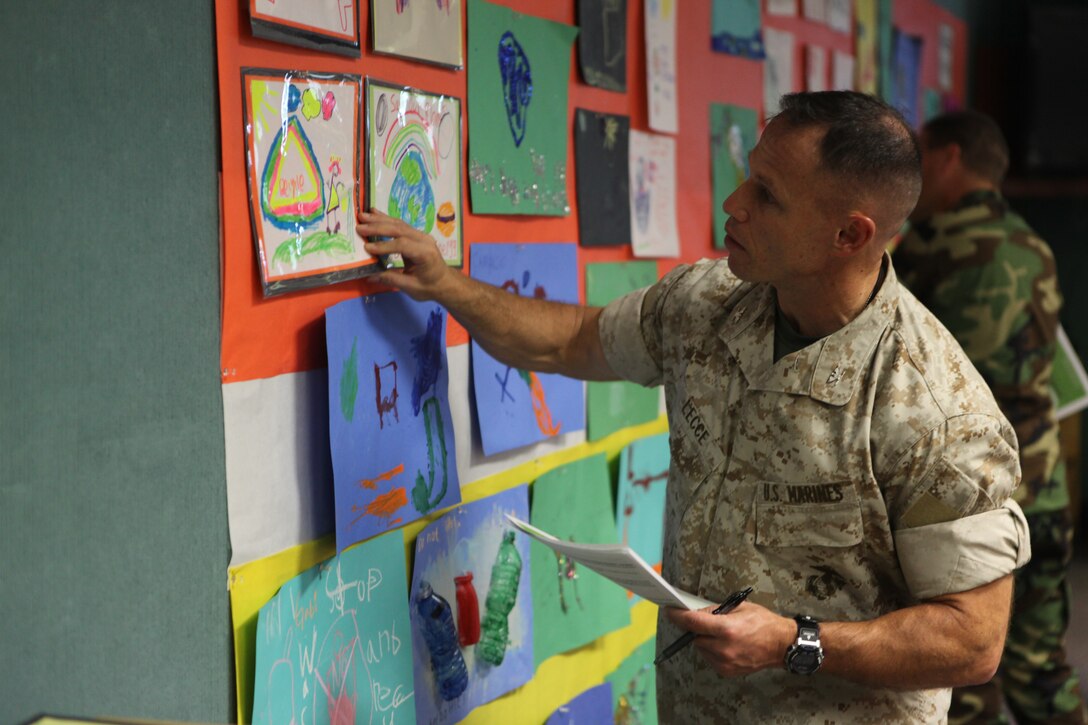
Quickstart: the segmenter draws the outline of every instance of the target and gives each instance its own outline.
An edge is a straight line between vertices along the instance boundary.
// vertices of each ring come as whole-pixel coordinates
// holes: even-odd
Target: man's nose
[[[737,222],[743,223],[748,220],[748,214],[747,209],[740,203],[740,197],[744,184],[743,184],[735,190],[723,201],[722,206],[723,211],[731,217],[735,218]]]

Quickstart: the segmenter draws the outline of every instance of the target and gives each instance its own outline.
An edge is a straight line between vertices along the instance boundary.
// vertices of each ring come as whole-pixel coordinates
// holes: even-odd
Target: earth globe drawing
[[[413,227],[425,233],[430,233],[434,225],[436,213],[434,193],[426,172],[423,158],[418,151],[413,150],[406,155],[399,166],[391,186],[388,205],[388,215],[402,219]]]

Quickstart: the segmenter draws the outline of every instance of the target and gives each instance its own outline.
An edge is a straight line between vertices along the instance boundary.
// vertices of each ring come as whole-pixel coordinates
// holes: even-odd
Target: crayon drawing
[[[656,725],[658,718],[656,694],[656,675],[653,664],[655,654],[656,640],[652,637],[628,656],[616,670],[606,677],[606,681],[611,684],[614,710],[613,722],[617,725]]]
[[[579,725],[585,723],[613,723],[613,708],[612,685],[608,682],[604,683],[588,689],[555,710],[549,717],[544,725]]]
[[[532,545],[530,553],[534,618],[534,659],[537,666],[553,655],[581,646],[630,623],[630,617],[623,588],[539,543]],[[603,453],[550,470],[535,481],[530,524],[565,540],[580,543],[616,543],[614,518],[608,467]]]
[[[711,156],[713,180],[713,243],[716,248],[724,248],[724,226],[728,216],[722,209],[722,204],[744,181],[749,174],[748,157],[757,140],[757,114],[755,110],[727,104],[712,103],[710,107]]]
[[[584,383],[556,374],[538,373],[505,365],[494,359],[473,340],[471,349],[475,400],[484,454],[490,455],[544,440],[555,435],[585,429]],[[479,243],[472,246],[472,277],[518,295],[561,302],[576,303],[578,299],[577,254],[575,245],[566,243],[514,244]]]
[[[670,452],[667,432],[634,441],[621,451],[616,501],[616,524],[620,543],[629,547],[657,571],[661,573],[666,487],[669,470]],[[628,591],[628,602],[633,605],[640,598]]]
[[[627,38],[627,0],[579,0],[577,7],[580,31],[578,39],[579,57],[582,76],[587,84],[613,91],[626,92]]]
[[[644,0],[647,92],[650,129],[664,133],[674,133],[678,132],[677,89],[676,12],[678,0]]]
[[[265,294],[269,295],[355,278],[378,271],[377,261],[363,250],[363,240],[355,232],[359,160],[358,146],[360,82],[357,76],[343,75],[320,76],[299,72],[244,69],[248,180],[258,260]]]
[[[445,350],[445,312],[436,304],[415,303],[399,292],[349,300],[326,309],[326,337],[329,368],[329,423],[333,467],[337,550],[461,501],[448,399],[448,375]]]
[[[338,54],[358,57],[360,44],[356,0],[310,0],[301,2],[296,0],[248,0],[252,31],[258,37]]]
[[[625,381],[587,382],[587,439],[595,441],[624,428],[654,420],[659,415],[659,391],[655,388],[648,388]],[[585,265],[586,293],[586,305],[605,306],[612,301],[630,292],[650,285],[657,281],[657,263],[652,261],[593,263]]]
[[[369,79],[366,84],[368,153],[367,160],[369,184],[367,206],[377,208],[434,237],[444,258],[452,266],[463,265],[461,169],[461,103],[459,98],[432,94],[410,88],[388,85]]]
[[[360,722],[410,722],[414,716],[412,664],[413,645],[405,593],[406,573],[402,535],[395,533],[378,538],[344,552],[288,581],[258,613],[253,720],[254,724],[295,723],[334,724]]]
[[[714,51],[758,60],[764,58],[764,52],[760,11],[760,0],[713,0],[711,21],[712,47]]]
[[[395,55],[457,68],[461,68],[464,63],[461,0],[371,0],[371,14],[375,52]]]
[[[793,68],[794,48],[794,37],[792,33],[766,27],[764,35],[765,49],[766,55],[763,70],[764,119],[769,118],[779,112],[781,96],[794,90]]]
[[[460,721],[473,709],[527,683],[533,674],[533,616],[528,537],[517,535],[504,517],[507,513],[519,518],[529,515],[528,486],[522,485],[458,507],[425,528],[416,538],[415,559],[409,602],[413,633],[416,722],[427,725]]]
[[[632,130],[629,139],[629,178],[632,251],[636,257],[675,257],[679,255],[679,238],[676,215],[676,176],[675,139],[669,136],[648,133]]]
[[[877,20],[877,0],[855,0],[855,37],[856,79],[855,86],[858,91],[868,94],[875,94],[878,90],[877,75],[878,71],[877,38],[878,27]]]
[[[469,117],[469,178],[473,213],[520,214],[564,216],[570,213],[567,195],[567,107],[570,49],[578,28],[523,14],[483,0],[468,0],[469,41],[468,90]]]

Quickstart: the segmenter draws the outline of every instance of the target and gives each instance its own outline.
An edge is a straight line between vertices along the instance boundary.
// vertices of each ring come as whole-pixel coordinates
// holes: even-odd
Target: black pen
[[[693,641],[696,636],[696,632],[688,631],[677,639],[664,650],[654,661],[655,666],[667,660]],[[745,600],[753,591],[752,587],[747,587],[730,595],[721,605],[710,612],[715,615],[721,615],[729,613]]]

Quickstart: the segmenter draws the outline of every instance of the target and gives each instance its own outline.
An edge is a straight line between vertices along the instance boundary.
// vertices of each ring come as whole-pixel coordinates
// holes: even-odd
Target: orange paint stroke
[[[378,496],[366,506],[359,515],[352,522],[352,526],[365,516],[370,515],[382,518],[389,519],[398,510],[408,503],[406,487],[396,487],[387,492]],[[400,518],[388,523],[392,524],[400,523]],[[352,505],[352,511],[359,511],[359,507]]]
[[[546,401],[544,389],[536,373],[529,372],[532,405],[538,427],[545,436],[553,436],[560,432],[561,425],[553,423],[551,413]]]
[[[378,483],[390,480],[397,475],[404,472],[404,464],[402,463],[390,470],[382,473],[372,479],[363,479],[359,481],[359,485],[363,488],[368,489],[375,489]]]

